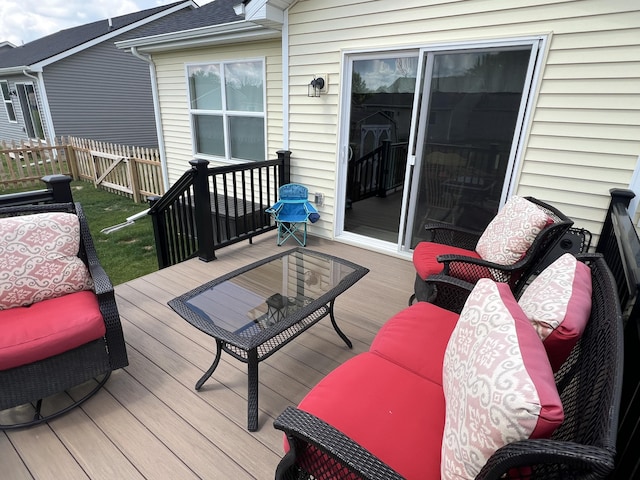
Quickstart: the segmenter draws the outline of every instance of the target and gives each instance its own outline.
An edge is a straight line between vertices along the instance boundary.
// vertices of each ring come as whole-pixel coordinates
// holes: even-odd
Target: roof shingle
[[[3,49],[0,53],[0,68],[7,68],[26,65],[31,65],[45,60],[51,57],[65,52],[90,41],[149,17],[155,14],[171,8],[185,2],[179,1],[173,3],[120,16],[111,18],[111,29],[109,25],[109,20],[105,19],[60,31],[11,49]],[[185,13],[192,10],[186,10],[178,13]]]

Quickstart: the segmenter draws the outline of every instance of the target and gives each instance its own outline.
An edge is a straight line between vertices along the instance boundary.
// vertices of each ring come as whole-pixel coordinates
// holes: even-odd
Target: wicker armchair
[[[550,439],[532,439],[510,443],[494,452],[476,479],[524,478],[531,479],[605,479],[613,472],[616,448],[616,435],[621,392],[623,347],[621,313],[614,280],[608,266],[601,256],[577,255],[592,269],[592,307],[590,319],[580,340],[556,375],[556,384],[564,407],[565,419]],[[322,479],[337,478],[360,479],[400,479],[400,475],[335,428],[310,414],[289,406],[274,422],[274,427],[285,432],[290,448],[277,467],[276,479]],[[438,276],[431,279],[438,284],[436,303],[443,300],[447,308],[461,308],[472,284],[446,276]]]
[[[83,210],[78,203],[55,203],[51,204],[13,206],[0,208],[0,217],[5,217],[48,212],[63,212],[77,215],[80,227],[80,249],[78,255],[86,265],[93,281],[99,309],[104,321],[106,330],[104,337],[89,342],[57,355],[30,363],[6,369],[0,371],[0,429],[10,429],[28,426],[48,421],[74,408],[95,394],[106,382],[112,371],[128,365],[127,353],[112,284],[99,262]],[[71,404],[58,408],[58,403],[52,402],[52,406],[47,405],[47,398],[88,381],[95,378],[96,385],[81,398],[74,398]],[[24,410],[30,410],[29,417],[25,418]],[[69,315],[75,314],[70,310]],[[33,408],[27,406],[31,403]]]
[[[541,230],[530,247],[520,259],[511,265],[503,265],[478,258],[475,254],[475,248],[483,232],[478,232],[448,224],[429,224],[425,226],[429,238],[429,242],[454,247],[457,253],[446,253],[446,249],[438,249],[445,253],[437,256],[437,261],[442,264],[441,274],[453,276],[467,280],[488,277],[492,277],[497,281],[509,283],[514,293],[519,292],[525,284],[525,280],[537,269],[539,264],[560,240],[573,224],[573,221],[553,206],[532,197],[524,197],[544,211],[552,221]],[[414,288],[414,292],[409,299],[409,305],[415,300],[422,301],[428,301],[432,292],[426,283],[424,275],[417,273]],[[468,255],[459,249],[470,251]],[[414,255],[414,265],[416,260]]]

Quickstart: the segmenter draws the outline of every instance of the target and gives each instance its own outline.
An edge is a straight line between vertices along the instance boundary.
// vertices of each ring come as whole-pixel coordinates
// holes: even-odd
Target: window
[[[227,160],[265,161],[265,100],[264,62],[260,60],[250,60],[191,65],[187,66],[191,120],[196,155],[221,157]]]
[[[2,93],[4,103],[7,113],[10,122],[17,122],[15,111],[9,88],[8,82],[4,80],[0,81],[0,86]]]

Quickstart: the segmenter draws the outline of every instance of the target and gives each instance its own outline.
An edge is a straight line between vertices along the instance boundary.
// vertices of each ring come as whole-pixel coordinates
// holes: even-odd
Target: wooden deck
[[[247,366],[224,353],[218,368],[199,393],[194,390],[194,384],[211,363],[216,348],[213,339],[193,328],[167,306],[167,301],[213,278],[289,247],[276,247],[274,233],[254,238],[253,246],[244,242],[219,251],[217,260],[209,263],[191,260],[115,287],[131,365],[114,373],[101,391],[80,407],[48,424],[24,430],[0,432],[0,478],[15,479],[251,479],[272,479],[282,453],[282,434],[271,426],[274,419],[287,405],[296,404],[323,376],[343,362],[368,348],[376,332],[388,318],[405,307],[413,286],[415,271],[409,261],[313,237],[309,239],[308,248],[342,257],[369,268],[371,272],[336,300],[335,309],[337,322],[354,344],[353,350],[349,350],[335,332],[327,317],[259,366],[259,430],[254,433],[247,432]]]

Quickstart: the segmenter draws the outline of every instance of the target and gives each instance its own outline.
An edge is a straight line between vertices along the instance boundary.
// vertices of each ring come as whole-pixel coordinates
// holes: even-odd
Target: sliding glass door
[[[341,135],[339,185],[344,196],[338,215],[337,234],[359,238],[364,243],[387,243],[389,249],[408,251],[425,238],[424,226],[431,222],[443,222],[477,230],[483,230],[505,200],[510,190],[521,141],[527,104],[531,91],[540,39],[473,46],[436,47],[400,52],[346,56],[345,76],[351,80],[345,90],[343,109],[346,118]]]
[[[351,86],[349,98],[349,120],[344,231],[361,235],[378,240],[396,243],[398,238],[407,158],[407,152],[417,71],[418,51],[408,53],[362,56],[351,62]]]
[[[410,181],[413,190],[408,204],[407,227],[407,245],[412,248],[425,237],[424,225],[433,222],[443,222],[479,231],[483,230],[499,209],[512,177],[513,160],[518,143],[526,98],[530,80],[532,46],[528,45],[477,50],[437,52],[424,52],[420,114],[416,123],[415,164]]]

